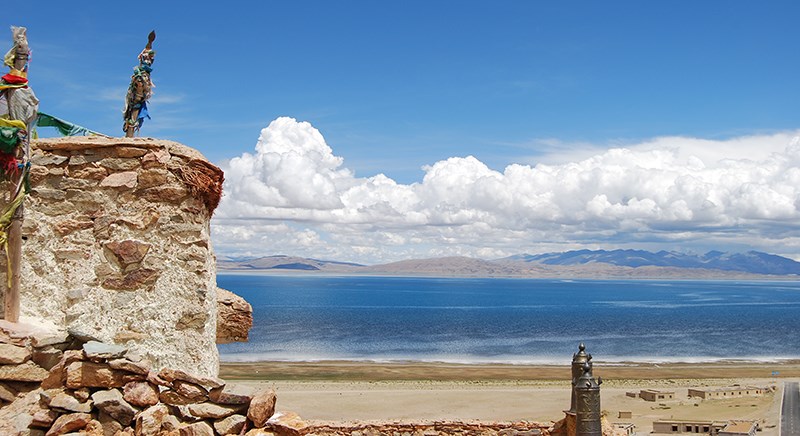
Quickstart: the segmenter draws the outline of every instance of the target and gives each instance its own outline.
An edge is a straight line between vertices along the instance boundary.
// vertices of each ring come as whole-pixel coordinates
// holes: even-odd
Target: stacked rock
[[[24,394],[38,388],[40,383],[49,375],[48,371],[60,361],[63,354],[63,350],[69,348],[68,334],[62,330],[42,328],[0,320],[0,407],[14,401],[18,395]]]
[[[23,374],[21,366],[32,368],[25,380],[29,388],[27,394],[20,391],[4,393],[5,397],[15,402],[0,409],[0,433],[7,434],[55,436],[65,434],[137,436],[144,435],[181,436],[204,435],[299,435],[307,425],[293,413],[275,413],[276,395],[270,390],[252,394],[228,385],[218,378],[200,377],[175,369],[152,370],[148,363],[123,347],[90,341],[78,349],[65,350],[48,371],[28,360],[27,347],[3,349],[5,357],[24,363],[7,364],[19,369],[13,374]]]

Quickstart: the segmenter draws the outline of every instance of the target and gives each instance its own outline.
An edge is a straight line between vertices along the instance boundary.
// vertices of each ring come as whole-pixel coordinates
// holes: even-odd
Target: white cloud
[[[557,164],[509,165],[500,173],[471,156],[449,158],[426,166],[423,181],[404,186],[382,174],[357,179],[309,123],[280,117],[263,130],[254,151],[230,160],[224,167],[226,174],[225,195],[214,221],[216,244],[221,253],[263,255],[281,253],[373,263],[411,257],[450,255],[493,257],[522,252],[537,252],[584,247],[636,246],[663,249],[740,247],[744,239],[751,248],[797,256],[800,221],[800,142],[793,138],[798,132],[735,138],[721,141],[678,137],[658,138],[638,144],[602,150],[589,157]],[[543,161],[559,161],[555,155]]]

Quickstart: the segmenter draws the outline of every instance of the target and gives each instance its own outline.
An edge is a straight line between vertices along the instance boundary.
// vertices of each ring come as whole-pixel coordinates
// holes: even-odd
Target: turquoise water
[[[584,342],[597,361],[707,361],[733,359],[760,360],[800,358],[800,282],[542,280],[534,279],[471,279],[449,278],[286,276],[260,275],[218,275],[218,284],[244,297],[254,308],[254,323],[248,343],[220,345],[221,358],[226,361],[343,359],[347,360],[542,363],[562,363],[570,358],[579,342]]]

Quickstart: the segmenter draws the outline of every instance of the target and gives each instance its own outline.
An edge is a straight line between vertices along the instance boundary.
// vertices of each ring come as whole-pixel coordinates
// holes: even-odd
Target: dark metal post
[[[582,374],[576,381],[574,391],[576,399],[576,436],[602,436],[600,393],[600,384],[602,380],[595,381],[592,374],[592,363],[588,361],[583,365]]]
[[[573,354],[573,358],[572,362],[571,371],[572,378],[571,379],[572,392],[571,397],[571,403],[569,411],[571,413],[576,413],[576,397],[575,388],[577,379],[581,377],[583,373],[583,365],[591,360],[591,355],[586,353],[584,343],[579,343],[579,352]]]

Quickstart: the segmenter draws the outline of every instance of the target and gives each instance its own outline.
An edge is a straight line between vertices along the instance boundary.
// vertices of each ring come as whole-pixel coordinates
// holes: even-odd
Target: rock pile
[[[0,435],[36,435],[53,436],[65,434],[137,436],[148,435],[177,436],[203,436],[251,434],[299,435],[308,426],[293,413],[275,413],[276,395],[271,390],[252,394],[227,385],[219,378],[198,376],[176,369],[153,370],[149,363],[124,347],[92,341],[85,343],[78,349],[69,349],[75,342],[59,341],[66,349],[61,350],[35,336],[21,337],[19,330],[2,329],[4,321],[0,323],[0,366]]]

